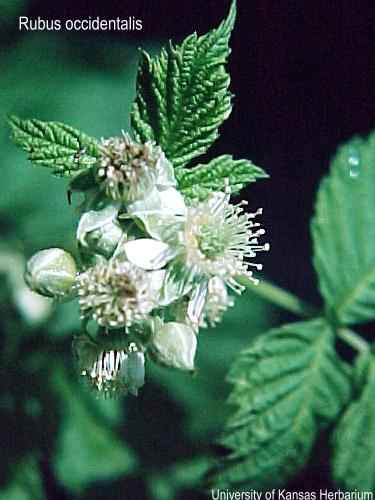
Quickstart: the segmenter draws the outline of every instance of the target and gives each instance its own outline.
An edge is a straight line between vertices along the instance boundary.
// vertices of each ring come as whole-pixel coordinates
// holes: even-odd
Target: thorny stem
[[[303,301],[293,294],[269,282],[263,280],[257,285],[252,284],[249,279],[245,277],[240,277],[239,282],[247,288],[252,293],[270,302],[279,307],[304,318],[311,318],[319,315],[319,311],[313,306]],[[368,342],[359,335],[353,331],[345,328],[337,328],[337,336],[349,345],[355,350],[360,353],[368,351],[370,347]]]

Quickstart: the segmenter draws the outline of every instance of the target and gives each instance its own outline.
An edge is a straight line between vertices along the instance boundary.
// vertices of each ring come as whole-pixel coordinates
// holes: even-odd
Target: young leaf
[[[318,276],[321,291],[329,310],[333,313],[338,321],[347,324],[369,321],[375,319],[375,226],[374,222],[375,204],[375,132],[365,140],[356,138],[340,148],[332,163],[329,176],[324,179],[318,192],[315,216],[312,223],[312,234],[314,245],[314,263]]]
[[[261,168],[256,166],[251,162],[247,160],[235,160],[229,155],[223,155],[205,164],[200,164],[191,169],[181,169],[176,171],[178,180],[179,188],[185,196],[192,198],[205,199],[210,192],[215,191],[223,191],[228,183],[231,189],[231,193],[234,194],[240,191],[247,184],[255,181],[260,178],[267,178],[268,176]]]
[[[334,336],[328,324],[322,319],[288,325],[271,331],[260,338],[236,360],[229,374],[229,380],[234,386],[228,401],[237,406],[237,410],[228,422],[221,443],[231,450],[229,457],[225,459],[215,474],[213,480],[215,487],[237,489],[246,486],[261,489],[282,485],[304,465],[308,458],[318,431],[335,419],[348,399],[350,387],[347,374],[347,366],[337,357],[334,347]]]
[[[131,123],[137,139],[141,141],[153,140],[161,146],[167,157],[175,167],[181,167],[197,156],[205,152],[218,136],[218,128],[231,112],[231,96],[228,90],[230,79],[224,67],[230,51],[228,44],[236,14],[236,4],[234,0],[227,19],[216,29],[200,37],[195,33],[187,37],[181,45],[175,46],[171,43],[161,53],[159,57],[153,58],[143,51],[137,79],[137,96],[132,108]]]
[[[69,176],[88,169],[96,160],[99,155],[98,146],[96,140],[69,126],[58,122],[45,122],[33,119],[31,120],[23,120],[15,116],[10,116],[9,121],[15,142],[23,148],[28,154],[29,160],[36,165],[52,168],[54,174]]]
[[[375,385],[375,357],[371,354],[364,354],[359,360],[356,367],[359,374],[357,382],[359,386],[359,397],[352,402],[340,421],[333,437],[333,475],[337,483],[342,487],[348,490],[375,491],[375,405],[374,401]]]

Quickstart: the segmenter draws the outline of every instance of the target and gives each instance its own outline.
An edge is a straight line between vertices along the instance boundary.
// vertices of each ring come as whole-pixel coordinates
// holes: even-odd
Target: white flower
[[[27,263],[25,274],[25,280],[30,289],[42,295],[53,298],[63,300],[72,298],[75,292],[75,283],[77,270],[75,261],[69,253],[59,248],[50,248],[38,252],[31,257]]]
[[[246,213],[243,209],[245,202],[235,205],[231,204],[229,192],[211,194],[205,202],[198,203],[191,207],[185,207],[184,214],[158,212],[155,216],[148,215],[146,210],[140,216],[147,230],[155,239],[145,238],[131,242],[126,242],[123,246],[127,259],[143,269],[160,269],[167,265],[166,274],[160,298],[160,305],[167,305],[187,294],[191,294],[187,308],[185,320],[196,329],[202,323],[206,304],[206,319],[211,324],[218,322],[223,311],[233,303],[226,293],[227,285],[239,294],[245,288],[235,279],[241,275],[247,277],[257,285],[258,280],[254,278],[252,269],[261,270],[263,265],[251,261],[259,252],[269,250],[269,244],[260,244],[259,239],[265,232],[254,219],[263,212],[260,208],[254,213]],[[220,280],[211,282],[211,294],[209,290],[209,282],[214,278]],[[223,285],[219,291],[219,282]],[[216,290],[214,294],[213,290],[214,282]]]
[[[155,353],[157,358],[162,364],[183,370],[194,371],[194,360],[197,347],[197,338],[193,329],[189,326],[185,324],[177,322],[168,322],[163,325],[162,321],[156,318],[155,321],[155,331],[152,341],[151,348]]]
[[[74,346],[81,372],[97,390],[107,396],[130,393],[134,395],[138,395],[138,389],[144,385],[145,371],[144,365],[145,361],[144,353],[138,349],[135,343],[130,343],[127,348],[118,350],[114,349],[101,350],[99,346],[85,337],[75,339]]]
[[[140,144],[132,140],[126,133],[121,137],[113,137],[101,141],[101,157],[95,175],[97,181],[108,197],[115,201],[130,202],[145,198],[154,186],[161,187],[175,186],[176,182],[172,166],[166,158],[160,147],[151,142]]]
[[[107,262],[102,262],[80,274],[77,279],[77,287],[82,317],[92,317],[101,327],[110,328],[129,327],[133,322],[145,319],[152,309],[157,305],[158,291],[163,280],[163,275],[158,271],[149,273],[131,263],[118,259],[112,259]]]
[[[254,282],[259,282],[253,277],[252,266],[257,270],[262,270],[261,264],[249,262],[259,251],[266,251],[270,248],[268,243],[260,245],[258,239],[266,232],[254,220],[256,216],[262,213],[261,209],[253,213],[245,213],[243,209],[244,202],[235,206],[229,202],[229,193],[212,193],[206,201],[188,209],[184,226],[179,234],[179,238],[187,267],[193,268],[198,275],[202,275],[208,278],[219,277],[229,286],[239,293],[244,288],[235,281],[236,276],[244,275]]]
[[[77,239],[83,248],[90,250],[108,257],[112,255],[124,233],[117,219],[119,210],[119,204],[111,204],[99,210],[91,210],[83,214],[80,219],[77,230]]]
[[[259,282],[253,276],[252,268],[262,270],[262,265],[251,261],[258,252],[269,250],[269,244],[260,244],[259,239],[265,232],[254,219],[263,212],[261,208],[254,213],[246,213],[243,209],[245,202],[236,205],[230,204],[230,194],[220,192],[211,194],[207,200],[192,207],[187,207],[184,215],[173,215],[169,213],[163,216],[162,212],[151,221],[143,216],[146,221],[146,231],[169,246],[160,246],[159,260],[164,264],[171,259],[174,253],[184,262],[187,267],[199,277],[204,277],[208,280],[212,277],[218,276],[229,286],[238,292],[243,289],[236,281],[235,276],[244,275],[254,282]],[[140,255],[152,255],[154,260],[158,259],[157,246],[154,239],[144,239],[138,245],[137,265],[146,269],[148,268],[148,260]],[[129,260],[134,258],[130,255]]]

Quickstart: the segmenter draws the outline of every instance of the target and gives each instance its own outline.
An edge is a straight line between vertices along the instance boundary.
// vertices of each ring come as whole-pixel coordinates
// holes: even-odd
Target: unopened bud
[[[67,252],[58,248],[52,248],[40,251],[30,258],[26,265],[25,280],[31,290],[48,297],[59,299],[69,299],[74,293],[74,288],[77,270],[75,262],[72,256]]]
[[[83,214],[80,220],[77,231],[77,239],[83,247],[96,253],[102,254],[106,257],[111,257],[121,238],[124,234],[117,220],[118,212],[118,206],[114,205],[110,205],[100,210],[92,210]]]
[[[161,326],[155,325],[156,327],[152,344],[153,349],[159,361],[164,364],[178,369],[191,371],[194,370],[194,361],[197,345],[197,340],[196,335],[191,327],[183,323],[169,322]]]

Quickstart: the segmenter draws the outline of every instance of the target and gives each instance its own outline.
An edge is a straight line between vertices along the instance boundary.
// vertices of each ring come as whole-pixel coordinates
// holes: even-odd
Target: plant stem
[[[238,281],[252,293],[296,315],[303,317],[310,318],[316,316],[319,312],[316,308],[298,298],[298,297],[287,291],[269,282],[262,280],[258,285],[254,285],[247,277],[241,277]]]
[[[370,347],[368,342],[359,335],[353,331],[345,328],[339,328],[337,331],[337,336],[346,343],[352,347],[352,348],[360,353],[367,352]]]
[[[263,280],[258,285],[254,285],[247,277],[240,277],[239,282],[247,288],[252,293],[292,313],[305,318],[310,318],[318,315],[319,311],[313,306],[303,301],[293,294],[269,282]],[[337,328],[337,336],[343,341],[360,353],[368,351],[369,347],[369,343],[359,335],[353,331],[345,328]]]

